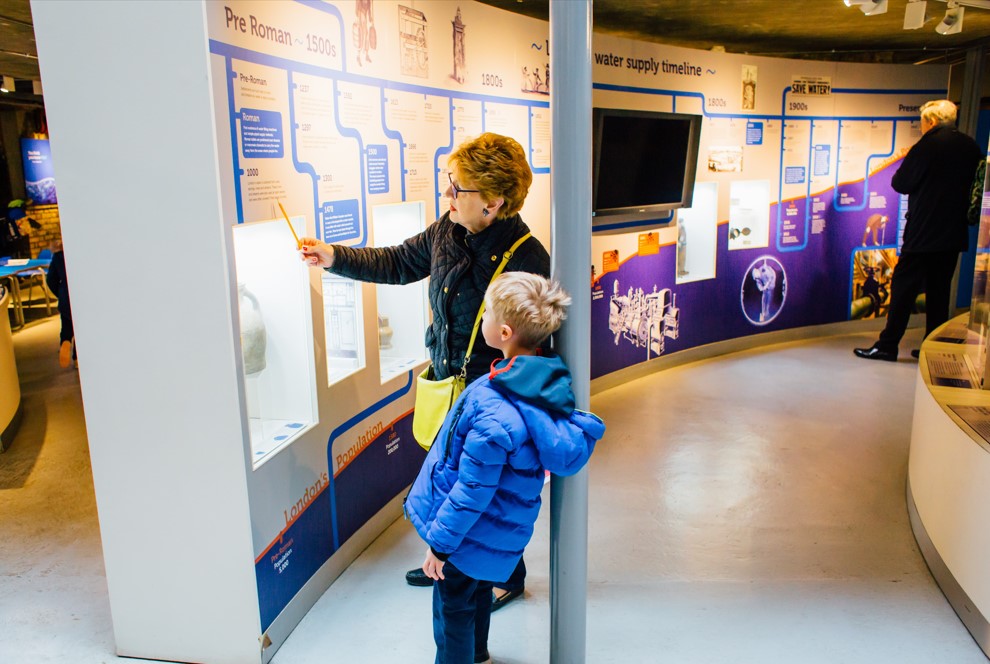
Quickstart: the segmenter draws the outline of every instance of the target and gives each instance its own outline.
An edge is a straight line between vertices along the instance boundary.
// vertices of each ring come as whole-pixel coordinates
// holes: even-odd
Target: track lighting
[[[935,29],[939,34],[946,35],[956,34],[962,32],[965,7],[959,6],[958,3],[950,1],[944,17]]]
[[[857,6],[864,14],[869,16],[882,14],[887,12],[888,4],[888,0],[844,0],[844,4],[848,7]]]

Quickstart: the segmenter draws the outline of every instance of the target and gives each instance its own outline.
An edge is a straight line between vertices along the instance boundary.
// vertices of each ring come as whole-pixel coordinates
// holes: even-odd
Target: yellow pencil
[[[280,201],[277,199],[277,203],[279,208],[295,239],[297,244],[297,248],[301,248],[302,246],[301,242],[298,237],[286,212]]]

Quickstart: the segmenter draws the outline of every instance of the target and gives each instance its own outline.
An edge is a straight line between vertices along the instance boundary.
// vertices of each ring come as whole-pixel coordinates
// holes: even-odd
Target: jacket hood
[[[571,385],[571,374],[558,355],[545,356],[519,356],[494,362],[489,377],[492,385],[512,400],[522,416],[538,450],[541,464],[555,475],[571,475],[579,471],[587,462],[597,442],[604,435],[605,425],[595,414],[574,409],[575,400]]]
[[[552,355],[546,356],[530,356],[522,355],[493,362],[489,376],[492,383],[503,392],[509,392],[521,399],[542,408],[568,415],[574,410],[574,397],[571,386],[571,374],[559,356]]]

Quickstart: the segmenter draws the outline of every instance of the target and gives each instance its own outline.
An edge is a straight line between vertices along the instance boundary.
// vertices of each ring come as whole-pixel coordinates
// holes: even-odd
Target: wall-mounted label
[[[322,203],[321,211],[323,234],[323,241],[329,243],[342,241],[359,237],[359,221],[360,211],[359,202],[355,199]]]
[[[762,145],[763,141],[763,130],[764,124],[761,122],[756,122],[748,121],[746,125],[746,145]]]
[[[242,151],[244,158],[282,158],[284,154],[282,122],[282,114],[278,112],[243,108],[240,113],[240,120]]]
[[[618,270],[619,266],[619,254],[618,250],[611,250],[603,253],[603,266],[602,270],[604,274]]]
[[[785,184],[799,184],[805,182],[805,167],[790,166],[792,167],[785,167],[785,171],[784,175],[785,179]]]
[[[831,96],[831,77],[821,76],[798,76],[793,78],[790,91],[792,95],[811,96]]]
[[[376,194],[387,193],[389,189],[388,158],[388,150],[386,145],[380,145],[376,144],[367,146],[367,185],[369,194]]]
[[[814,145],[813,152],[813,175],[820,176],[828,175],[830,171],[830,157],[831,149],[829,145],[825,144]]]
[[[659,241],[659,234],[656,232],[649,232],[647,233],[638,235],[638,255],[642,256],[658,254],[660,246]]]

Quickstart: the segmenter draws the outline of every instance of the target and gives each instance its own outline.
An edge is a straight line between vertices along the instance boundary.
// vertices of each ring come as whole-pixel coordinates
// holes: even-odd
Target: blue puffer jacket
[[[594,414],[575,410],[570,373],[559,357],[518,356],[493,363],[491,373],[472,382],[458,398],[438,435],[405,502],[406,514],[422,538],[438,553],[470,577],[496,582],[504,581],[510,576],[530,539],[540,507],[546,469],[558,475],[573,475],[587,463],[596,443],[604,434],[605,424]]]

